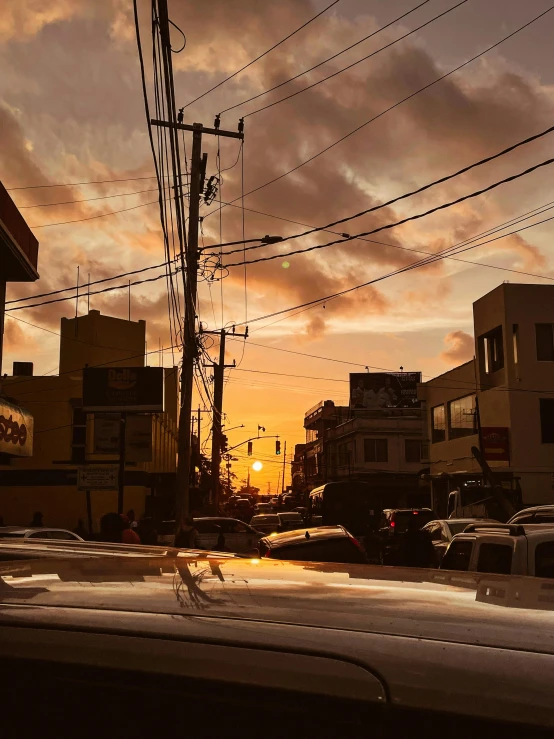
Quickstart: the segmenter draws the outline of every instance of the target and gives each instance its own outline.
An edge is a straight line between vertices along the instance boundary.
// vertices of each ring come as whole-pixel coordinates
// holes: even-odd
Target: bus
[[[333,525],[342,525],[351,533],[358,536],[365,536],[377,530],[382,508],[381,496],[370,484],[356,481],[347,481],[343,482],[329,482],[311,491],[308,501],[308,522],[310,526]]]

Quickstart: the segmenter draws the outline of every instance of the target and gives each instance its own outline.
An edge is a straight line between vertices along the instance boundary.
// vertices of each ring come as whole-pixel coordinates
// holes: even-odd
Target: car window
[[[221,521],[220,524],[221,528],[224,533],[232,534],[237,533],[244,533],[248,532],[249,528],[247,525],[242,522],[237,520],[230,519],[225,521]]]
[[[446,552],[441,565],[441,569],[445,569],[463,571],[468,571],[469,567],[473,544],[473,540],[462,540],[458,541],[453,541],[448,548]]]
[[[554,523],[554,510],[552,511],[537,512],[533,520],[533,523]]]
[[[219,534],[221,529],[217,522],[210,521],[194,520],[194,526],[199,534]]]
[[[424,528],[429,534],[432,541],[441,541],[442,537],[442,528],[440,524],[433,524]]]
[[[407,531],[410,519],[417,517],[421,527],[433,519],[433,513],[424,511],[398,511],[394,513],[394,518],[396,533],[403,533]]]
[[[33,532],[26,538],[34,538],[45,539],[49,538],[49,536],[47,532]]]
[[[535,553],[535,577],[554,578],[554,541],[547,541],[536,546]]]
[[[68,540],[73,541],[77,540],[75,536],[70,532],[62,531],[49,531],[48,534],[48,538],[56,540]]]
[[[450,521],[447,525],[450,530],[452,536],[457,535],[455,534],[463,533],[468,525],[470,525],[470,521],[463,521],[465,522],[460,522],[450,523]]]
[[[511,523],[516,524],[521,524],[532,523],[534,518],[533,513],[523,513],[513,517],[511,520]]]
[[[482,543],[479,548],[477,567],[478,572],[502,574],[511,574],[512,558],[513,551],[511,546],[506,544]]]
[[[343,537],[334,539],[327,539],[276,548],[272,550],[272,558],[296,560],[301,561],[318,561],[344,563],[365,563],[366,560],[363,554],[351,541],[348,537]]]

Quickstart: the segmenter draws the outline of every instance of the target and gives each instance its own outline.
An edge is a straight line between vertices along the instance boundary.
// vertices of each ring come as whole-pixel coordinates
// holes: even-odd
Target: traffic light
[[[222,453],[226,452],[228,448],[228,438],[226,435],[222,435],[221,438],[221,449]]]
[[[276,455],[280,455],[281,453],[281,444],[280,440],[276,440],[276,444],[275,451]]]
[[[248,444],[248,456],[251,456],[253,451],[253,445],[251,441],[249,441]]]

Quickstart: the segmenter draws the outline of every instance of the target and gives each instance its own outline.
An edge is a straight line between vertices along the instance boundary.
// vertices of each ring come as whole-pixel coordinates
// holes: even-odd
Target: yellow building
[[[12,402],[29,410],[34,417],[34,455],[29,458],[0,459],[0,512],[6,525],[28,523],[34,511],[42,511],[46,525],[74,528],[79,518],[87,522],[86,492],[77,489],[78,467],[89,469],[99,462],[117,467],[118,440],[110,432],[114,417],[105,414],[95,417],[82,411],[82,369],[87,366],[128,367],[145,367],[146,321],[135,322],[101,315],[99,311],[92,310],[86,315],[61,321],[59,376],[32,376],[32,365],[16,362],[16,374],[4,378],[4,392]],[[144,513],[147,496],[172,489],[176,470],[176,431],[178,408],[178,370],[174,367],[165,369],[165,399],[163,412],[129,417],[126,452],[124,511],[133,508],[138,519]],[[117,510],[117,491],[95,490],[90,493],[93,527],[97,531],[99,518],[106,512]]]
[[[471,452],[471,446],[481,447],[490,466],[508,487],[520,486],[525,505],[551,503],[554,499],[554,286],[546,285],[504,283],[475,302],[473,306],[476,358],[420,386],[419,397],[426,402],[430,452],[430,467],[435,503],[438,508],[449,492],[460,485],[482,480],[481,470]],[[479,438],[475,398],[478,402],[482,438]]]

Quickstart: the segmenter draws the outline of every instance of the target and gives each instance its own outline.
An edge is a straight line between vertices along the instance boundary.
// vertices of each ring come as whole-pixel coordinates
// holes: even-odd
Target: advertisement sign
[[[103,411],[134,412],[161,412],[164,408],[164,370],[160,367],[96,367],[83,369],[83,410],[87,412]]]
[[[125,453],[127,461],[136,462],[145,462],[152,461],[152,417],[148,415],[129,415],[126,420],[125,443]],[[99,455],[119,455],[120,415],[101,413],[94,416],[94,430],[93,453]]]
[[[510,462],[510,458],[509,427],[481,427],[481,434],[482,448],[484,459],[488,461],[503,461]]]
[[[77,489],[82,491],[91,490],[118,490],[118,465],[112,465],[100,467],[91,467],[87,466],[78,468]]]
[[[417,397],[417,387],[421,380],[421,372],[402,372],[398,373],[350,373],[350,408],[356,409],[416,408],[420,408],[420,402]]]
[[[34,420],[32,415],[27,411],[4,400],[0,400],[0,453],[18,457],[31,457],[33,452],[33,436]]]

